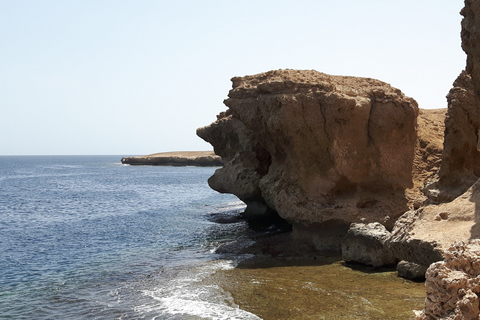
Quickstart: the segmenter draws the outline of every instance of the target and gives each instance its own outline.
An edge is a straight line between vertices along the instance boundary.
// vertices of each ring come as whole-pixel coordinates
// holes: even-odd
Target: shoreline
[[[235,303],[242,310],[254,314],[264,320],[341,319],[414,319],[413,310],[422,310],[425,299],[425,288],[423,282],[413,282],[398,277],[396,271],[377,271],[366,268],[353,268],[345,264],[339,256],[323,257],[315,259],[300,259],[278,258],[263,256],[255,256],[241,262],[233,269],[218,270],[206,280],[206,285],[216,285],[231,295]]]
[[[296,320],[305,319],[414,319],[413,310],[418,310],[423,308],[425,297],[425,291],[423,283],[410,282],[397,277],[396,272],[368,272],[347,267],[336,256],[313,261],[278,260],[262,259],[256,262],[250,261],[246,264],[229,270],[219,270],[212,277],[214,282],[231,294],[235,302],[241,309],[254,314],[265,320],[282,319]]]
[[[170,152],[156,153],[144,156],[122,157],[121,162],[122,164],[135,165],[168,166],[192,166],[207,167],[212,166],[214,167],[223,165],[222,159],[212,151],[178,151],[174,152]]]
[[[264,320],[343,319],[414,319],[413,310],[423,310],[426,295],[424,282],[415,282],[398,277],[397,272],[392,269],[367,267],[345,263],[339,254],[313,251],[307,245],[298,242],[292,243],[291,232],[275,233],[254,231],[247,239],[241,239],[217,248],[219,259],[235,260],[238,264],[233,268],[218,270],[205,281],[205,285],[216,285],[232,296],[234,302],[240,309],[253,314]],[[249,245],[241,245],[249,241]]]

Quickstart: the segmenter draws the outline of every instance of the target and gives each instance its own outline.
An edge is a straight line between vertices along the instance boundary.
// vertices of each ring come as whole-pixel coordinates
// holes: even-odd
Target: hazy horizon
[[[311,69],[330,74],[375,78],[390,84],[416,100],[421,108],[447,108],[446,96],[458,74],[464,69],[466,57],[461,48],[460,31],[462,0],[384,1],[376,0],[304,1],[203,1],[183,0],[174,2],[146,0],[136,2],[123,0],[28,0],[16,1],[0,0],[0,105],[2,112],[0,119],[0,155],[145,155],[159,152],[212,150],[211,146],[195,135],[196,129],[214,122],[217,114],[226,109],[223,103],[231,86],[230,78],[280,69]]]

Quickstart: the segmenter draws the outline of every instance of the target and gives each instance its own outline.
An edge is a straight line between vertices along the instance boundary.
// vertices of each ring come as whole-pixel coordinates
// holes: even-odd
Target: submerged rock
[[[406,279],[410,279],[414,280],[421,281],[425,280],[425,275],[427,268],[425,265],[421,265],[416,263],[403,260],[397,264],[397,270],[398,276]]]

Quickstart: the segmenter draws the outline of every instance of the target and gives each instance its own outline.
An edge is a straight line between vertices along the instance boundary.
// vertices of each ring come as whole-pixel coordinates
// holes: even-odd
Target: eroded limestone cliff
[[[328,75],[312,70],[277,70],[256,75],[232,78],[233,86],[225,103],[229,109],[218,116],[218,120],[206,127],[197,130],[198,135],[213,145],[216,153],[222,157],[224,164],[209,180],[210,187],[220,192],[233,193],[247,204],[246,216],[261,215],[267,212],[275,212],[294,225],[294,235],[311,238],[319,249],[340,247],[340,237],[345,234],[350,223],[380,222],[390,230],[398,217],[411,208],[420,205],[426,199],[422,191],[425,180],[439,169],[443,128],[443,110],[419,111],[416,102],[388,84],[374,79]],[[417,130],[419,122],[423,129]]]
[[[397,268],[405,277],[422,278],[427,268],[427,297],[425,310],[417,314],[418,319],[479,319],[480,242],[467,242],[480,238],[480,99],[480,0],[465,0],[461,33],[462,47],[467,55],[466,70],[459,75],[447,96],[448,110],[420,110],[413,99],[405,96],[398,90],[378,80],[328,75],[314,71],[278,70],[250,76],[232,78],[233,86],[225,103],[229,109],[218,116],[217,121],[197,131],[198,135],[213,145],[216,153],[222,157],[225,165],[208,181],[213,189],[234,194],[247,203],[247,216],[263,216],[269,213],[276,213],[294,225],[294,237],[310,240],[317,249],[339,249],[342,242],[345,260],[378,266],[400,262]],[[452,243],[460,240],[465,242],[451,247]]]
[[[478,43],[480,31],[480,1],[465,0],[465,7],[461,12],[464,17],[462,23],[462,46],[467,55],[467,66],[465,71],[461,72],[447,96],[448,108],[445,126],[444,146],[441,165],[438,175],[430,177],[426,185],[425,192],[429,199],[425,206],[408,212],[399,219],[393,231],[389,244],[396,251],[399,258],[422,264],[425,268],[431,263],[442,259],[442,253],[455,241],[468,241],[472,239],[480,238],[479,216],[480,195],[478,179],[480,175],[480,142],[479,138],[480,120],[480,44]]]

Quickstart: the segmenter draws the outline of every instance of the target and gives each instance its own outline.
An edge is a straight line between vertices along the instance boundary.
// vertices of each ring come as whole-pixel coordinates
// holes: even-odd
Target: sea
[[[207,167],[170,167],[121,165],[120,156],[0,156],[0,319],[261,319],[237,306],[231,294],[215,284],[204,285],[203,280],[219,270],[230,270],[244,257],[215,253],[218,247],[243,237],[247,239],[250,231],[245,221],[239,217],[245,206],[235,196],[218,193],[208,187],[207,180],[217,168]]]

